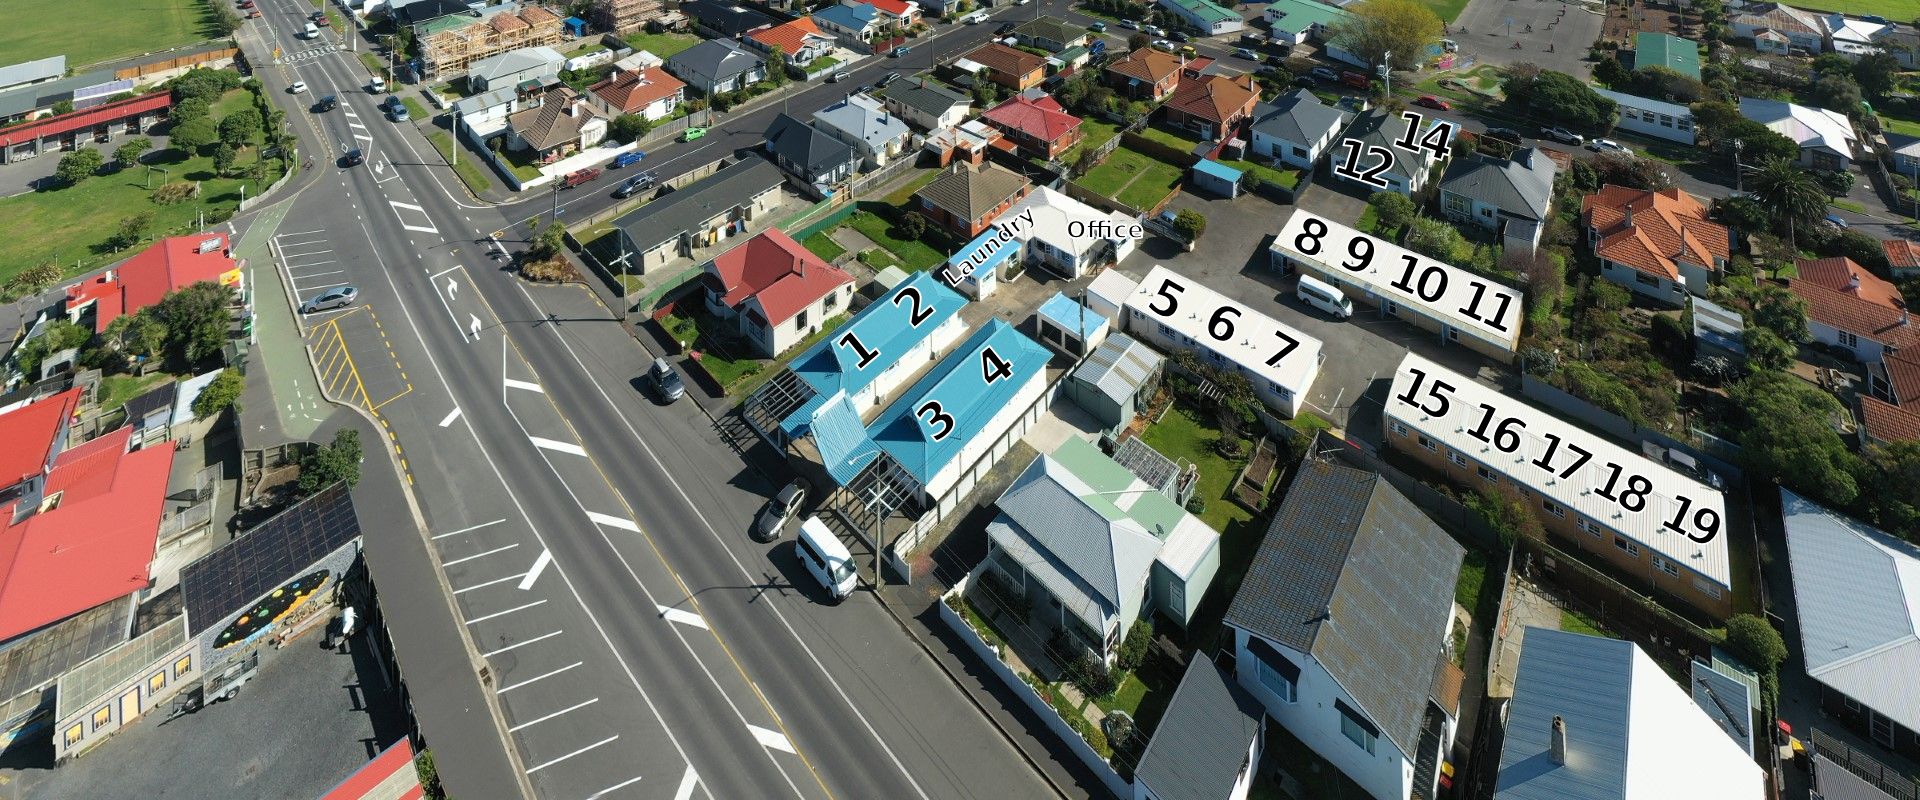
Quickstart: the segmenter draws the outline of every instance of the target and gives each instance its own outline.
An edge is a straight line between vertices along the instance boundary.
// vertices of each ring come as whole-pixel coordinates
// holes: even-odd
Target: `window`
[[[1368,753],[1373,755],[1379,734],[1379,729],[1356,710],[1349,706],[1342,700],[1336,699],[1335,706],[1341,717],[1341,730],[1344,735]]]
[[[1838,331],[1837,336],[1838,342],[1842,345],[1851,349],[1857,349],[1859,345],[1859,341],[1857,335],[1846,331]]]
[[[1437,444],[1424,435],[1420,435],[1418,438],[1419,443],[1422,447],[1431,451],[1437,451]]]
[[[65,744],[67,747],[71,747],[79,743],[84,738],[83,725],[78,722],[67,729],[64,734]]]
[[[1456,193],[1449,192],[1444,195],[1445,211],[1449,214],[1467,216],[1471,216],[1471,201],[1466,197]]]
[[[1639,553],[1639,548],[1637,544],[1622,537],[1614,536],[1614,543],[1616,548],[1620,549],[1632,557],[1638,558]]]
[[[1447,456],[1449,461],[1459,466],[1465,467],[1467,464],[1467,460],[1456,451],[1449,450]]]
[[[1391,429],[1393,434],[1397,436],[1406,436],[1408,431],[1402,423],[1396,421],[1391,423]]]
[[[147,681],[147,689],[149,696],[163,690],[167,683],[167,675],[165,669],[151,675]]]
[[[1309,151],[1301,147],[1295,146],[1291,148],[1292,153],[1295,157],[1304,159],[1310,157]]]
[[[1704,578],[1699,577],[1695,577],[1693,582],[1696,589],[1703,594],[1713,598],[1719,598],[1722,593],[1722,588],[1718,585]]]
[[[833,309],[839,306],[839,291],[830,292],[825,296],[823,305],[825,309]]]
[[[1662,285],[1662,281],[1659,279],[1645,274],[1645,273],[1635,272],[1635,281],[1640,284],[1649,286],[1658,287]]]
[[[1285,389],[1276,383],[1270,381],[1267,384],[1269,391],[1276,394],[1284,395],[1287,391]]]
[[[1600,532],[1599,526],[1590,522],[1586,518],[1582,517],[1577,519],[1577,526],[1580,531],[1593,535],[1598,536]]]
[[[1843,695],[1843,701],[1846,708],[1851,711],[1857,712],[1861,710],[1861,706],[1859,702],[1852,697]]]
[[[173,676],[176,681],[192,671],[192,657],[190,654],[180,657],[173,665]]]
[[[1500,479],[1499,475],[1487,467],[1481,466],[1477,468],[1477,473],[1481,479],[1488,481],[1497,483]]]
[[[1622,106],[1620,110],[1621,115],[1624,120],[1634,120],[1638,119],[1637,110],[1631,107]]]
[[[1660,117],[1660,124],[1664,127],[1670,128],[1673,127],[1674,119],[1671,115],[1663,114]]]
[[[1158,329],[1161,335],[1171,340],[1175,337],[1175,332],[1171,327],[1163,323],[1158,324]],[[1140,313],[1136,309],[1136,314]]]
[[[103,705],[94,712],[92,716],[92,729],[97,732],[110,723],[112,719],[112,709],[110,705]]]
[[[1660,571],[1670,576],[1677,576],[1678,572],[1676,566],[1670,561],[1658,555],[1654,555],[1652,559],[1654,566]]]
[[[1552,516],[1558,518],[1564,518],[1565,514],[1565,509],[1559,505],[1543,498],[1541,503],[1542,509]]]
[[[803,331],[807,330],[808,326],[808,316],[806,310],[802,310],[796,315],[795,322],[795,326],[796,330]]]

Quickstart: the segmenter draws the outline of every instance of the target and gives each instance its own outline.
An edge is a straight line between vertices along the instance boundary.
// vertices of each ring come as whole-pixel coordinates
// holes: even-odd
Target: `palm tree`
[[[1810,172],[1783,158],[1774,158],[1748,169],[1747,184],[1754,198],[1772,217],[1776,225],[1785,225],[1791,241],[1798,226],[1819,220],[1825,212],[1828,200],[1827,194]]]

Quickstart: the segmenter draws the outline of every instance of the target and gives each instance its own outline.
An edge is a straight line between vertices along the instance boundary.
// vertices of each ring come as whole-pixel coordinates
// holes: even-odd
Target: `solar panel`
[[[185,600],[190,636],[218,623],[284,583],[299,577],[303,571],[361,534],[348,489],[338,483],[284,511],[216,551],[188,565],[182,572],[181,587]]]

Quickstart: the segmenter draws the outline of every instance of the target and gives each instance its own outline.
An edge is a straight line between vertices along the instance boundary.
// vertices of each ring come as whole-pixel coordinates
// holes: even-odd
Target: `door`
[[[124,727],[129,724],[140,715],[139,694],[139,687],[134,687],[120,697],[120,725]]]
[[[1869,709],[1869,721],[1871,737],[1877,742],[1888,748],[1894,748],[1894,727],[1890,719],[1883,715]]]

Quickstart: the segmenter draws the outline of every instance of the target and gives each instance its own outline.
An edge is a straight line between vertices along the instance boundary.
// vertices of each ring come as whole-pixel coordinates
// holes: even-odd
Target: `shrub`
[[[1224,433],[1215,440],[1214,450],[1222,456],[1228,458],[1239,458],[1244,452],[1244,440],[1240,437],[1230,433]]]
[[[565,282],[573,279],[575,275],[573,268],[562,258],[549,258],[548,259],[528,260],[523,261],[520,270],[522,277],[537,282]]]
[[[1188,500],[1185,507],[1188,512],[1198,515],[1205,512],[1206,505],[1205,501],[1202,497],[1195,495]]]
[[[301,458],[297,487],[302,494],[311,494],[336,482],[343,481],[350,487],[358,482],[360,474],[360,463],[362,459],[362,448],[356,429],[346,428],[338,431],[330,444],[315,449]]]
[[[213,416],[230,407],[239,412],[239,399],[244,390],[245,382],[244,376],[235,368],[226,368],[202,390],[191,405],[196,419],[205,419]]]
[[[68,185],[73,185],[97,173],[104,163],[105,159],[97,149],[85,147],[63,155],[56,169],[55,176]]]
[[[1102,659],[1091,652],[1083,650],[1078,657],[1066,665],[1066,675],[1069,681],[1089,698],[1109,696],[1117,687],[1110,671]]]
[[[1117,652],[1116,663],[1119,669],[1130,672],[1138,668],[1149,651],[1154,633],[1151,621],[1141,620],[1134,623],[1126,635]]]
[[[182,181],[176,181],[165,184],[154,190],[151,196],[154,203],[161,205],[175,205],[196,198],[199,193],[199,187],[197,183]]]

